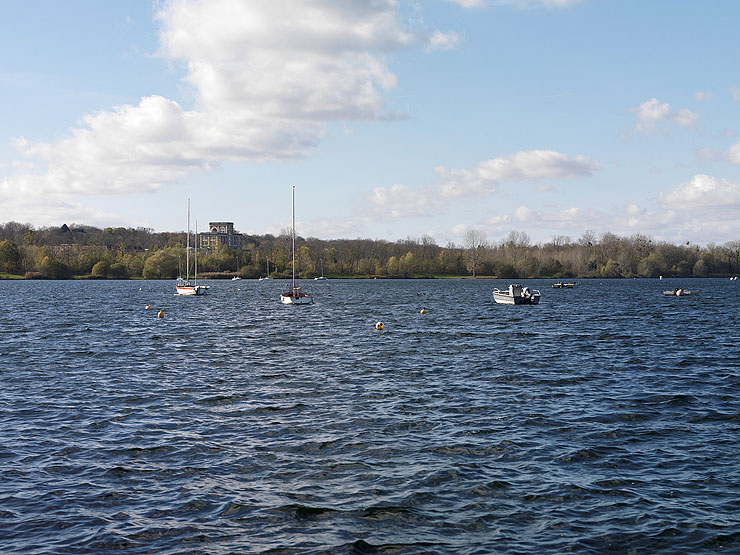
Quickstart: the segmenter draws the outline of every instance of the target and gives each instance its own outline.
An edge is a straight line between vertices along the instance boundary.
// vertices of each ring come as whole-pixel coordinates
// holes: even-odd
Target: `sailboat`
[[[210,287],[197,284],[197,238],[194,252],[195,258],[195,268],[194,283],[190,284],[189,273],[190,235],[190,199],[188,199],[187,210],[187,223],[186,246],[186,278],[179,277],[176,284],[176,292],[178,295],[195,296],[203,296]],[[196,238],[197,236],[197,222],[196,224]]]
[[[313,297],[304,292],[300,291],[300,287],[296,286],[295,279],[295,186],[293,186],[292,199],[292,287],[287,291],[281,293],[281,302],[284,304],[309,304],[313,302]]]
[[[326,280],[329,279],[324,276],[323,259],[321,261],[321,276],[314,278],[314,280]]]
[[[260,276],[259,281],[271,280],[273,279],[268,276],[270,276],[269,265],[269,258],[266,258],[267,272],[266,277],[261,277]]]

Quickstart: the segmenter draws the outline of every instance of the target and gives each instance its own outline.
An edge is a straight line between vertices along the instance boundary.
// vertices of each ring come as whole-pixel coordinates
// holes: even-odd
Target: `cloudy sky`
[[[640,233],[671,242],[719,243],[740,238],[740,50],[737,36],[740,2],[733,0],[299,0],[131,0],[123,2],[33,0],[0,2],[0,222],[17,221],[42,226],[78,223],[99,226],[149,227],[159,231],[184,230],[187,198],[191,198],[193,221],[228,220],[244,233],[277,233],[289,226],[291,186],[296,185],[297,232],[322,238],[379,238],[392,240],[429,234],[440,244],[459,242],[469,228],[483,230],[492,242],[518,230],[543,243],[560,234],[576,239],[585,232]]]

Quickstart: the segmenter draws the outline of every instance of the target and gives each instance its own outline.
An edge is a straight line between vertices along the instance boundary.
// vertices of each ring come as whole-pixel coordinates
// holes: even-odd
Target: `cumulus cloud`
[[[473,197],[482,197],[492,194],[505,182],[525,180],[533,181],[547,179],[571,178],[591,175],[593,171],[600,169],[600,164],[583,156],[571,157],[553,150],[532,150],[518,153],[481,162],[472,169],[450,169],[440,166],[435,169],[442,181],[437,184],[414,188],[398,184],[387,187],[376,187],[366,200],[369,208],[369,219],[389,219],[405,217],[437,215],[448,211],[450,202]]]
[[[703,174],[697,174],[690,181],[669,192],[660,195],[660,201],[664,207],[676,210],[689,210],[712,207],[737,207],[740,203],[740,184],[729,182],[728,180]]]
[[[661,103],[656,97],[644,102],[639,106],[630,110],[635,113],[636,123],[634,129],[636,131],[650,134],[658,131],[664,123],[672,123],[684,127],[693,127],[700,117],[697,114],[687,109],[674,110],[668,103]]]
[[[440,166],[435,170],[445,181],[441,187],[441,194],[447,198],[487,195],[495,191],[501,181],[520,180],[535,180],[580,177],[589,175],[601,168],[600,164],[583,156],[572,157],[554,150],[534,150],[520,152],[507,156],[496,158],[479,163],[473,170],[459,169],[449,169]]]
[[[322,141],[327,122],[388,119],[396,116],[386,100],[386,92],[396,86],[396,77],[387,65],[387,56],[402,49],[417,48],[441,49],[454,47],[460,39],[455,33],[411,31],[404,25],[396,0],[353,1],[233,0],[166,0],[157,5],[161,57],[184,65],[184,81],[190,86],[194,103],[191,108],[155,94],[136,103],[86,115],[67,137],[55,144],[30,142],[20,137],[15,143],[22,158],[13,175],[0,181],[0,192],[56,196],[59,200],[86,195],[113,195],[154,190],[177,181],[192,172],[207,170],[224,161],[265,161],[305,156]],[[18,218],[3,206],[3,217]]]

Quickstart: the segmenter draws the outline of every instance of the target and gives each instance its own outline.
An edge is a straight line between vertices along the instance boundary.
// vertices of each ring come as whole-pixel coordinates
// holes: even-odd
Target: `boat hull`
[[[196,286],[190,285],[185,285],[176,287],[176,292],[178,295],[189,296],[201,296],[205,294],[209,286],[205,286],[197,285]]]
[[[499,304],[520,305],[534,305],[539,303],[541,293],[537,290],[531,290],[527,287],[523,287],[519,284],[511,284],[506,290],[494,289],[493,294],[494,301]]]
[[[289,292],[281,294],[281,302],[284,304],[311,304],[313,301],[313,297],[304,293],[293,294]]]
[[[494,291],[493,295],[494,301],[499,304],[520,305],[534,305],[539,303],[540,295],[533,295],[529,297],[512,296],[505,292],[498,293]]]

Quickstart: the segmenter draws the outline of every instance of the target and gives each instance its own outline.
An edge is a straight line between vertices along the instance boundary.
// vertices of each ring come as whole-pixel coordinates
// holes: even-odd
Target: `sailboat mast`
[[[189,281],[189,257],[190,247],[189,243],[190,223],[190,200],[188,197],[187,206],[187,219],[186,242],[186,280]]]
[[[292,191],[292,260],[292,283],[293,289],[295,292],[295,186],[293,186]]]
[[[195,228],[195,252],[194,250],[195,257],[194,278],[194,285],[198,286],[197,285],[197,272],[198,268],[197,263],[197,256],[198,234],[198,230],[197,221],[196,219]]]

